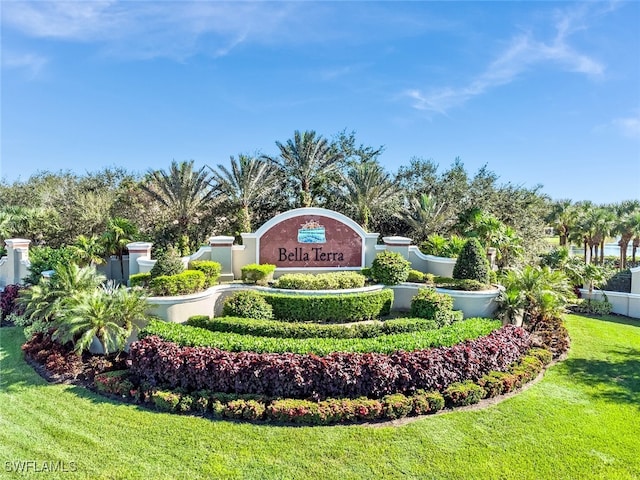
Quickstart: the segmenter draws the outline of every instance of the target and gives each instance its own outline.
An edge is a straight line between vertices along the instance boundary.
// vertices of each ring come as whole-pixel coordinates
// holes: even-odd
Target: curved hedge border
[[[344,271],[340,272],[334,272],[315,274],[306,274],[302,273],[292,274],[284,274],[277,279],[274,286],[275,288],[299,290],[325,290],[344,289],[361,288],[365,286],[366,277],[357,272],[351,271]]]
[[[275,353],[231,352],[209,347],[182,347],[153,335],[132,343],[129,354],[132,373],[153,387],[174,389],[181,388],[188,392],[204,389],[223,393],[254,394],[278,397],[308,399],[369,397],[378,398],[395,393],[412,394],[418,389],[443,391],[453,383],[468,380],[476,381],[491,371],[504,371],[513,363],[519,360],[531,346],[531,336],[524,329],[507,325],[485,336],[451,346],[411,352],[398,351],[388,355],[373,353],[332,353],[326,356]]]
[[[384,289],[379,291],[342,294],[316,295],[291,295],[276,293],[260,292],[268,303],[272,305],[274,317],[279,320],[300,322],[311,321],[319,323],[345,323],[376,319],[389,314],[393,300],[393,291],[389,289]]]
[[[490,398],[511,392],[535,378],[552,359],[551,351],[540,349],[531,349],[520,360],[513,363],[504,371],[491,371],[483,376],[475,383],[468,380],[451,384],[441,392],[419,390],[408,396],[399,393],[386,395],[380,399],[358,398],[331,398],[319,401],[296,399],[273,398],[256,395],[240,395],[220,393],[204,390],[188,393],[177,390],[163,390],[141,386],[128,370],[108,372],[96,375],[94,385],[99,392],[113,395],[131,402],[146,403],[161,411],[180,413],[194,413],[218,419],[231,419],[309,425],[326,425],[370,421],[391,420],[403,417],[436,413],[445,407],[453,408],[477,403],[483,398]]]
[[[230,352],[287,353],[326,355],[336,352],[382,353],[389,354],[399,350],[410,351],[435,347],[447,346],[488,334],[500,327],[501,321],[489,319],[475,318],[456,323],[439,329],[379,336],[370,338],[280,338],[246,335],[223,332],[213,332],[205,329],[174,323],[153,320],[139,333],[139,339],[154,335],[181,346],[218,348]]]
[[[438,321],[419,318],[401,318],[372,323],[360,323],[348,325],[282,322],[274,320],[259,320],[251,318],[193,316],[187,321],[186,325],[217,332],[223,332],[266,337],[287,338],[370,338],[385,335],[432,330],[439,328]],[[458,320],[462,320],[462,313],[460,312]]]

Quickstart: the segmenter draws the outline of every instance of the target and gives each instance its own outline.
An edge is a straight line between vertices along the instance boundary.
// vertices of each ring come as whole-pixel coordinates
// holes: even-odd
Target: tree
[[[102,241],[107,255],[115,255],[118,257],[121,269],[121,273],[124,278],[124,268],[123,259],[124,253],[127,244],[132,242],[138,229],[127,219],[117,217],[109,220],[107,231],[102,236]]]
[[[209,167],[212,173],[214,188],[225,200],[229,202],[237,217],[237,222],[240,232],[252,232],[253,209],[257,207],[278,189],[281,180],[277,170],[271,162],[261,159],[240,154],[237,160],[231,155],[230,160],[230,170],[223,165],[217,164],[217,170]]]
[[[105,250],[103,242],[96,236],[88,237],[84,235],[79,235],[76,239],[75,243],[71,246],[78,264],[82,266],[95,266],[105,263],[104,254],[105,256]]]
[[[205,166],[195,171],[193,160],[178,163],[174,160],[171,165],[168,172],[161,170],[150,171],[141,187],[152,199],[168,210],[170,217],[178,227],[178,236],[189,235],[189,228],[190,222],[198,222],[198,218],[212,205],[216,193],[212,186],[212,179]]]
[[[633,238],[640,235],[640,201],[625,201],[615,207],[617,220],[613,231],[620,236],[618,243],[620,250],[620,269],[627,269],[627,253],[628,247]]]
[[[377,161],[367,161],[353,165],[346,173],[340,173],[340,181],[337,186],[337,194],[343,201],[346,209],[356,221],[361,224],[364,230],[368,231],[372,216],[379,212],[399,195],[399,189],[390,176]]]
[[[485,283],[489,283],[489,263],[484,249],[476,238],[469,238],[466,243],[456,261],[453,272],[453,278],[460,279],[470,279]]]
[[[552,209],[550,214],[547,218],[547,220],[552,227],[559,233],[559,246],[566,246],[569,238],[569,235],[576,223],[577,219],[576,211],[570,199],[563,199],[554,202],[552,205]]]
[[[290,181],[296,197],[294,204],[297,207],[310,207],[314,202],[316,193],[326,180],[327,175],[334,171],[338,166],[343,157],[323,136],[317,136],[315,131],[306,131],[302,133],[296,130],[293,139],[289,139],[285,144],[277,141],[276,144],[281,152],[278,158],[265,157],[278,165],[286,178]]]
[[[416,197],[410,198],[405,208],[398,214],[411,228],[414,241],[418,243],[426,239],[430,233],[441,233],[446,220],[446,206],[442,203],[438,202],[433,196],[424,193]]]

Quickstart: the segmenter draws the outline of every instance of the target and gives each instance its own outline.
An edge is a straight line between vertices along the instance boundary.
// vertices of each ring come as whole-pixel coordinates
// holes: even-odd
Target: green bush
[[[575,304],[570,307],[570,310],[575,313],[601,316],[610,314],[612,308],[612,304],[607,300],[579,299]]]
[[[248,351],[260,353],[291,353],[325,355],[335,352],[343,352],[366,353],[373,352],[390,354],[399,350],[411,351],[437,347],[454,345],[463,341],[486,335],[502,326],[499,320],[475,318],[456,323],[439,329],[389,335],[383,335],[370,338],[348,338],[344,339],[322,338],[275,338],[211,331],[181,324],[152,320],[139,334],[139,339],[153,334],[165,340],[183,346],[202,346],[218,348],[223,350],[237,352]]]
[[[394,285],[406,281],[411,269],[410,262],[405,259],[400,253],[387,251],[383,251],[377,255],[372,264],[371,269],[372,278],[377,282],[387,285]]]
[[[201,271],[205,274],[205,288],[208,288],[216,284],[217,284],[222,268],[220,263],[212,261],[201,260],[199,261],[191,261],[189,264],[189,269]]]
[[[360,272],[366,279],[372,279],[371,267],[366,267],[364,268],[362,268]]]
[[[224,316],[239,317],[254,319],[269,319],[273,318],[273,307],[266,301],[264,297],[257,292],[249,290],[237,292],[225,299],[222,313]]]
[[[445,404],[444,398],[440,392],[434,391],[426,392],[423,390],[418,390],[412,397],[413,405],[412,412],[416,415],[422,415],[434,413],[444,408]]]
[[[427,288],[421,288],[418,292],[412,299],[411,304],[410,315],[414,317],[431,319],[435,319],[439,313],[452,311],[453,305],[453,299],[450,295],[437,293],[435,290]]]
[[[159,253],[155,263],[150,272],[152,279],[161,276],[172,276],[181,273],[184,269],[184,265],[181,258],[173,247],[169,246],[165,251]]]
[[[425,277],[424,273],[417,270],[410,270],[407,279],[408,282],[419,283],[424,283],[425,279]]]
[[[471,279],[486,284],[489,282],[489,263],[484,249],[476,238],[469,238],[457,259],[454,267],[453,274],[453,279]]]
[[[443,395],[448,406],[452,407],[456,407],[470,405],[477,403],[482,399],[485,393],[484,389],[470,380],[465,380],[467,381],[453,383],[444,390]]]
[[[174,412],[177,408],[180,401],[180,396],[177,392],[157,390],[151,394],[151,400],[152,402],[158,410],[166,412]]]
[[[550,364],[553,358],[553,355],[551,351],[541,348],[532,348],[528,353],[528,355],[536,357],[544,365]]]
[[[444,277],[434,277],[434,283],[437,288],[440,288],[452,290],[473,291],[478,291],[492,289],[492,285],[488,283],[483,283],[476,280],[468,279],[459,279]]]
[[[343,289],[360,288],[364,286],[366,278],[359,273],[350,271],[345,271],[341,272],[335,272],[319,274],[286,274],[279,277],[275,283],[275,287],[284,289],[303,290],[320,290]]]
[[[478,380],[478,385],[484,389],[484,398],[492,398],[508,392],[510,389],[511,382],[510,380],[511,374],[507,372],[491,371]]]
[[[129,277],[129,287],[148,287],[149,283],[151,279],[151,273],[137,273],[139,274],[134,274]]]
[[[427,240],[420,244],[420,250],[423,254],[449,258],[454,258],[458,256],[464,247],[465,240],[462,237],[454,236],[448,239],[442,236],[435,234],[427,236]]]
[[[154,277],[148,284],[153,296],[171,296],[192,294],[203,290],[205,283],[205,275],[202,271],[186,270],[181,273],[175,275]]]
[[[261,285],[267,285],[272,280],[276,267],[275,265],[269,264],[254,264],[256,263],[246,265],[241,268],[241,278],[244,283],[249,283]]]
[[[464,316],[463,312],[459,310],[453,310],[449,311],[441,311],[437,312],[434,320],[438,328],[455,323],[463,320]]]
[[[432,320],[406,318],[389,320],[384,322],[368,323],[362,323],[351,325],[282,322],[273,320],[258,320],[249,318],[193,316],[186,321],[186,325],[217,332],[225,332],[248,335],[277,338],[370,338],[385,335],[434,330],[438,327],[436,321]]]
[[[384,416],[391,419],[395,419],[405,417],[410,414],[413,408],[413,399],[400,393],[387,395],[382,398]]]
[[[291,295],[275,293],[260,293],[273,308],[274,317],[279,320],[294,321],[311,321],[321,323],[344,323],[376,319],[389,313],[393,299],[393,292],[390,288],[373,292],[321,295]]]

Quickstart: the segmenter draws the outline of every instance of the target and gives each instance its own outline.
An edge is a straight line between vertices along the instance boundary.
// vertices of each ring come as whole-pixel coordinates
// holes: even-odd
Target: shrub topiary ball
[[[489,282],[489,263],[484,249],[476,238],[469,238],[465,244],[462,251],[458,257],[453,270],[453,278],[458,279],[467,279],[476,280],[485,284]]]

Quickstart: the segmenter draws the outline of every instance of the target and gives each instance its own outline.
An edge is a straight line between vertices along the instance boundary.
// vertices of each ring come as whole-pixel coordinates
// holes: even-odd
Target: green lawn
[[[19,345],[24,339],[17,328],[1,329],[0,428],[0,478],[25,478],[25,474],[8,474],[13,462],[34,460],[40,469],[44,462],[63,462],[68,469],[75,462],[76,473],[35,473],[31,463],[32,478],[151,479],[166,478],[205,479],[216,478],[341,479],[364,478],[537,479],[640,479],[640,321],[609,317],[598,320],[569,315],[566,322],[573,341],[569,359],[549,369],[543,381],[511,399],[481,410],[447,413],[425,418],[401,427],[370,427],[362,426],[293,428],[217,421],[152,412],[130,405],[118,404],[74,386],[48,385],[23,362]]]

